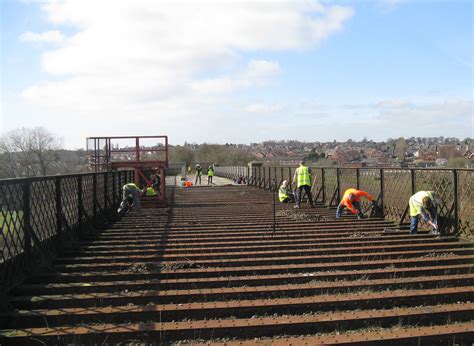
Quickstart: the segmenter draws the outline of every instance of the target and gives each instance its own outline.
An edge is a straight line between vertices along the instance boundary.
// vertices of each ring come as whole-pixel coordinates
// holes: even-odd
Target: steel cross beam
[[[158,175],[160,179],[160,188],[156,195],[143,197],[146,202],[143,206],[155,206],[166,205],[167,201],[165,189],[165,171],[168,166],[169,151],[168,148],[168,136],[164,135],[158,135],[154,136],[121,136],[87,137],[87,148],[89,155],[90,168],[96,171],[105,171],[118,170],[128,168],[134,169],[134,182],[141,188],[147,188],[151,186]]]

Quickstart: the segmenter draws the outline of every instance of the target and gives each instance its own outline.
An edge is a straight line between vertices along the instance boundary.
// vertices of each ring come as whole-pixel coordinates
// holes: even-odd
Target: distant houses
[[[302,157],[311,163],[321,162],[341,166],[369,166],[424,167],[446,167],[456,158],[458,163],[464,161],[466,166],[470,167],[474,158],[474,143],[472,139],[468,138],[461,141],[455,138],[434,137],[430,138],[413,137],[406,139],[390,139],[385,142],[376,142],[369,140],[358,141],[350,140],[343,142],[310,142],[288,141],[268,141],[261,143],[254,143],[241,149],[247,150],[262,162],[271,162],[283,165],[296,165]]]

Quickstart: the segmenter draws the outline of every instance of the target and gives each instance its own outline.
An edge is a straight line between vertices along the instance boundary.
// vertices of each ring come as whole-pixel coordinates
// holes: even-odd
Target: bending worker
[[[435,199],[436,195],[433,191],[419,191],[409,198],[409,208],[411,221],[410,224],[410,234],[416,234],[417,232],[419,219],[420,214],[426,222],[431,225],[432,229],[431,234],[438,235],[437,214]]]
[[[140,196],[142,192],[138,186],[134,183],[129,183],[124,185],[122,189],[123,193],[123,198],[121,203],[117,211],[120,216],[123,216],[131,207],[133,204],[133,207],[137,213],[141,214],[141,207]]]
[[[289,191],[288,185],[288,181],[286,180],[284,180],[281,185],[279,189],[279,201],[282,203],[293,203],[295,200],[294,195],[293,193]]]
[[[300,205],[302,197],[302,191],[305,191],[308,199],[308,203],[312,209],[314,207],[312,198],[311,187],[311,171],[309,167],[305,165],[304,159],[302,160],[299,167],[296,170],[293,179],[293,183],[297,183],[296,196],[296,204],[294,208],[300,208]]]
[[[336,218],[341,218],[343,210],[347,207],[352,213],[358,215],[358,219],[361,219],[365,216],[362,212],[360,203],[361,197],[365,197],[374,204],[374,197],[365,191],[352,188],[348,188],[344,193],[343,197],[338,206],[336,212]]]

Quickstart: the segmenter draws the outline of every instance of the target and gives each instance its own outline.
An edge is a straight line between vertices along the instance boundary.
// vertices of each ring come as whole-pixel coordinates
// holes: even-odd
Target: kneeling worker
[[[157,196],[157,191],[154,186],[151,186],[146,188],[145,196],[151,197],[153,196]]]
[[[411,221],[410,224],[410,234],[416,234],[417,232],[420,214],[425,221],[429,223],[432,227],[431,235],[432,234],[438,235],[437,214],[435,199],[437,197],[433,191],[419,191],[409,198],[409,208]]]
[[[374,197],[368,193],[362,190],[358,190],[353,188],[350,188],[345,191],[342,199],[337,208],[336,214],[336,218],[340,218],[345,207],[346,207],[354,214],[358,214],[358,219],[362,219],[364,216],[361,209],[360,201],[361,197],[365,197],[374,204]]]
[[[122,192],[123,190],[123,199],[117,211],[120,216],[123,216],[131,207],[129,201],[132,202],[133,207],[137,213],[141,214],[141,208],[140,195],[143,193],[135,183],[130,183],[123,185]]]
[[[288,181],[284,180],[281,185],[279,189],[279,201],[282,203],[293,203],[295,200],[293,193],[289,191],[288,185]]]

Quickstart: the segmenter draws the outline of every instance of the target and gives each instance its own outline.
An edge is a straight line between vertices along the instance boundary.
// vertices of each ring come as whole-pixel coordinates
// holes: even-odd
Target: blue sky
[[[320,141],[370,138],[382,141],[390,137],[439,136],[473,137],[473,5],[471,1],[417,1],[403,0],[357,1],[210,1],[197,4],[189,1],[173,2],[142,0],[61,1],[48,3],[40,1],[1,0],[1,115],[0,128],[3,133],[18,127],[42,126],[62,137],[67,148],[84,147],[86,136],[140,135],[169,134],[170,142],[247,143],[273,139],[295,139],[309,141]]]

